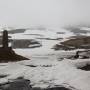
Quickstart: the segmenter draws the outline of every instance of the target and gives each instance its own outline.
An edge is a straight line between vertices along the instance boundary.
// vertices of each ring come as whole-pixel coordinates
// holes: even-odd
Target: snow
[[[42,60],[36,60],[38,61],[33,60],[27,61],[23,61],[15,63],[9,63],[5,66],[0,66],[0,74],[5,74],[10,75],[6,78],[0,79],[1,84],[3,80],[3,82],[10,80],[10,79],[14,79],[20,76],[24,76],[26,79],[30,79],[31,81],[31,85],[32,83],[33,87],[41,87],[45,88],[51,85],[61,85],[65,83],[76,88],[80,90],[89,90],[90,86],[89,84],[90,82],[90,72],[88,72],[77,69],[78,66],[77,65],[79,61],[81,63],[89,60],[82,61],[76,60],[78,61],[73,61],[65,59],[66,60],[61,61],[53,60],[54,61],[50,60],[48,61]],[[46,64],[47,65],[53,65],[50,67],[44,67],[42,66]],[[25,65],[35,65],[38,67],[30,67]]]
[[[34,39],[39,41],[42,43],[42,47],[31,49],[14,49],[16,53],[21,54],[19,55],[27,56],[25,57],[30,58],[30,60],[26,60],[17,62],[1,63],[0,64],[0,75],[7,75],[7,77],[1,78],[0,79],[0,83],[4,83],[9,81],[7,80],[12,80],[18,77],[22,76],[25,78],[30,80],[33,87],[39,87],[44,88],[51,87],[57,85],[61,85],[65,86],[72,87],[76,88],[76,90],[90,90],[90,71],[84,71],[76,68],[86,65],[88,63],[90,63],[90,60],[88,59],[82,59],[72,60],[64,58],[63,60],[60,58],[65,57],[67,57],[71,55],[75,55],[76,50],[70,51],[65,51],[61,50],[59,51],[55,51],[52,49],[51,48],[56,44],[60,42],[60,41],[60,40],[52,40],[41,39],[37,39],[37,37],[43,38],[49,38],[53,39],[62,37],[63,38],[61,41],[62,41],[66,40],[67,38],[68,37],[73,36],[73,33],[64,29],[47,29],[45,30],[28,30],[23,33],[15,34],[11,35],[13,39]],[[57,32],[65,32],[65,34],[63,34],[57,35]],[[25,35],[27,34],[34,34],[32,35]],[[40,36],[36,35],[38,34],[42,35]],[[34,67],[30,66],[32,65],[36,67]],[[73,90],[75,90],[74,88]]]

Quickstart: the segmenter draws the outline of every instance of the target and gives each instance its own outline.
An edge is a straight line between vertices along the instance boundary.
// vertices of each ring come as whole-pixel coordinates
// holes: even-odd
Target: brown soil
[[[81,36],[83,37],[78,37],[70,38],[69,40],[59,43],[62,45],[56,44],[54,47],[54,49],[57,50],[61,49],[66,50],[79,49],[90,49],[90,36]]]

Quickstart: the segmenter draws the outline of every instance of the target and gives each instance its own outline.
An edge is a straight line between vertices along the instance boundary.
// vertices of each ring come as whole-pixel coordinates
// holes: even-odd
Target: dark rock
[[[8,76],[9,75],[2,75],[4,74],[0,75],[0,78],[4,78]]]
[[[3,90],[32,90],[32,88],[30,84],[30,80],[29,80],[22,78],[17,78],[17,79],[9,81],[10,82],[0,85],[0,89]]]
[[[13,61],[11,62],[15,61],[26,60],[30,60],[27,58],[22,56],[15,53],[12,49],[12,48],[5,49],[1,48],[0,49],[0,62],[6,62]]]
[[[42,89],[44,88],[32,88],[32,90],[78,90],[74,88],[68,88],[63,86],[57,87],[59,86],[55,87],[47,88]]]
[[[32,65],[27,65],[26,66],[32,67],[36,67],[38,66]]]
[[[69,46],[56,44],[52,49],[57,50],[74,50],[75,48],[76,47],[71,47]]]
[[[74,59],[78,59],[79,57],[79,51],[77,51],[75,57],[74,55]]]
[[[39,42],[35,40],[23,39],[20,40],[19,38],[19,40],[15,39],[13,39],[12,42],[12,47],[15,48],[34,48],[42,46],[40,42],[39,44]]]
[[[48,88],[44,90],[71,90],[71,89],[64,87],[54,87],[52,88]]]
[[[76,51],[76,54],[72,56],[68,57],[68,59],[89,59],[90,57],[90,50],[84,50],[82,51]]]
[[[82,67],[79,67],[77,68],[85,71],[90,71],[90,65],[88,64],[86,64],[86,65]]]
[[[79,37],[81,36],[77,37],[79,36],[72,38],[68,38],[70,39],[63,42],[59,42],[61,43],[54,45],[53,49],[58,50],[68,50],[81,49],[90,49],[90,36],[83,36]]]

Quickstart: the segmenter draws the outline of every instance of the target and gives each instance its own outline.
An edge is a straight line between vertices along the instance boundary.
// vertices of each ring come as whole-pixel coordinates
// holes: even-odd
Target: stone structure
[[[8,44],[8,31],[6,30],[3,31],[2,42],[2,47],[0,47],[0,62],[4,62],[13,61],[26,60],[28,60],[28,58],[18,55],[12,50],[12,47],[9,47]]]
[[[3,48],[7,49],[8,47],[8,31],[6,30],[3,31],[3,36],[2,40]]]
[[[3,84],[0,85],[0,90],[32,90],[32,88],[30,84],[31,84],[30,80],[22,78],[16,78],[18,79],[11,80],[10,79],[7,83]]]
[[[9,47],[8,42],[9,41],[8,38],[8,31],[6,30],[3,31],[2,40],[2,47],[0,49],[1,51],[2,49],[6,51],[7,50],[8,51],[12,51],[12,47]]]

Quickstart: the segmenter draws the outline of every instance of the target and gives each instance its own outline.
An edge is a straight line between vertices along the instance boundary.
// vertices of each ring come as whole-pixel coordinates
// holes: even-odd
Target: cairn
[[[0,47],[0,62],[16,61],[25,60],[29,60],[29,59],[20,55],[16,54],[12,48],[13,47],[9,47],[8,42],[9,41],[8,38],[8,31],[6,30],[3,31],[2,42],[2,47]]]

